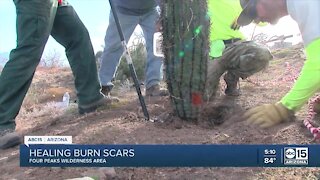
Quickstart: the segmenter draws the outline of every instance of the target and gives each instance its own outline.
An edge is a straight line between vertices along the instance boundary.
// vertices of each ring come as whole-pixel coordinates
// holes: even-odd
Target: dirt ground
[[[277,102],[289,90],[298,74],[305,58],[300,47],[294,47],[290,49],[275,51],[275,58],[267,69],[253,76],[248,80],[242,80],[240,84],[242,96],[233,99],[224,97],[223,92],[224,86],[222,82],[220,95],[215,102],[206,102],[201,118],[198,122],[186,122],[179,119],[174,114],[168,97],[146,98],[147,107],[154,122],[147,122],[143,120],[143,115],[133,88],[119,86],[113,93],[121,98],[121,102],[85,116],[78,116],[77,107],[75,103],[65,110],[58,109],[48,102],[60,99],[65,91],[69,91],[73,100],[75,99],[72,76],[69,69],[38,69],[35,79],[22,108],[17,120],[17,130],[30,135],[72,135],[74,143],[81,144],[218,144],[313,144],[319,142],[311,142],[312,137],[307,129],[303,126],[302,121],[306,116],[307,111],[305,107],[297,113],[296,121],[278,126],[270,129],[261,129],[247,124],[240,116],[245,110],[260,104]],[[115,174],[112,179],[238,179],[320,179],[320,170],[315,168],[115,168]],[[65,179],[96,175],[100,172],[95,168],[19,168],[19,149],[17,147],[4,151],[0,151],[0,179]],[[216,118],[217,113],[225,117],[223,120]],[[217,106],[222,109],[217,110]]]

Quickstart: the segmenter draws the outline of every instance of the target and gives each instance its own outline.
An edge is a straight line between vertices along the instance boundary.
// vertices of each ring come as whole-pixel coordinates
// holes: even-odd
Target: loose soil
[[[71,92],[71,98],[75,100],[72,75],[69,69],[38,69],[32,85],[20,114],[17,119],[17,130],[29,135],[72,135],[74,143],[81,144],[314,144],[319,142],[312,142],[312,137],[307,129],[303,126],[302,121],[306,116],[307,112],[306,105],[297,114],[296,120],[289,123],[279,125],[269,129],[261,129],[247,123],[244,119],[240,118],[243,112],[252,107],[266,103],[273,103],[279,101],[290,89],[304,62],[303,56],[300,48],[293,47],[285,57],[283,49],[278,57],[275,51],[275,59],[270,62],[270,66],[265,70],[241,82],[241,96],[232,98],[223,96],[224,85],[221,80],[221,93],[214,102],[205,102],[199,120],[191,122],[183,121],[176,116],[171,107],[169,97],[154,97],[145,99],[152,121],[145,121],[134,89],[124,90],[119,87],[115,89],[113,93],[122,99],[120,103],[101,109],[96,112],[83,116],[78,116],[76,104],[72,104],[67,110],[58,110],[46,102],[57,99],[62,93],[61,87]],[[315,168],[115,168],[116,174],[112,179],[238,179],[320,179],[320,171]],[[76,178],[98,173],[98,168],[19,168],[19,149],[16,147],[11,149],[0,152],[0,179],[47,179],[45,180]],[[315,121],[320,121],[318,116]],[[56,93],[53,97],[50,93]]]

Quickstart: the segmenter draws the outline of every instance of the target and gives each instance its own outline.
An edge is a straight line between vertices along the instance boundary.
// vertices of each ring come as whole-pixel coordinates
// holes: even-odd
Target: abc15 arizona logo
[[[308,153],[309,155],[308,148],[306,147],[285,147],[284,150],[284,164],[287,165],[308,165]]]

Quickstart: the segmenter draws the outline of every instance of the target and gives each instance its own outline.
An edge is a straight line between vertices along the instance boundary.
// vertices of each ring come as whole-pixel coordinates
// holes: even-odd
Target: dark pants
[[[83,105],[90,104],[104,97],[100,93],[100,85],[98,80],[97,71],[94,53],[88,32],[86,28],[81,21],[74,10],[71,6],[66,6],[58,7],[55,18],[50,17],[51,4],[49,0],[14,0],[16,8],[17,20],[16,18],[17,38],[17,47],[11,51],[9,60],[3,69],[0,79],[0,129],[15,128],[15,118],[18,114],[25,96],[31,83],[37,66],[40,60],[46,43],[50,34],[58,42],[65,47],[66,54],[75,79],[75,85],[79,102],[79,105]],[[51,31],[50,27],[50,19],[54,21]]]
[[[224,51],[222,56],[218,58],[213,60],[209,60],[208,67],[206,94],[208,99],[212,100],[216,94],[220,79],[221,76],[226,72],[224,79],[228,85],[235,86],[240,78],[244,79],[265,68],[273,57],[267,47],[259,45],[251,41],[238,41],[227,46]]]

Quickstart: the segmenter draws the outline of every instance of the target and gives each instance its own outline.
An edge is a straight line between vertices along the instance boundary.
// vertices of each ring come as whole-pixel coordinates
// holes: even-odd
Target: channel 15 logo
[[[284,150],[284,164],[287,165],[308,165],[308,148],[306,147],[285,147]]]

